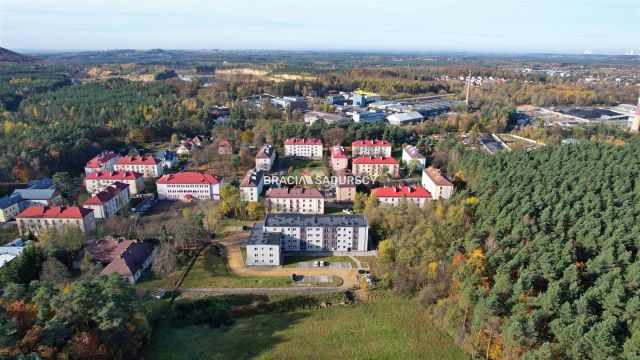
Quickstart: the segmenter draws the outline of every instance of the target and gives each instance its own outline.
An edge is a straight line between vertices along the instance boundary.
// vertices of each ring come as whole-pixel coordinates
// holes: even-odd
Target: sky
[[[492,53],[581,53],[590,48],[594,54],[623,54],[630,50],[640,54],[640,0],[508,0],[466,0],[433,1],[428,0],[132,0],[0,0],[0,46],[14,50],[94,50],[117,49],[246,49],[313,50],[400,51],[436,52],[446,51]]]

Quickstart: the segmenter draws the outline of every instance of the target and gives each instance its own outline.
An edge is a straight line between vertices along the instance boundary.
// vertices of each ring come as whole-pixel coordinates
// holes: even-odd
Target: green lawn
[[[330,262],[328,263],[335,262],[350,262],[352,265],[352,267],[355,267],[355,263],[347,256],[285,256],[283,261],[285,268],[296,268],[298,262],[308,262],[321,261],[319,260]]]
[[[225,257],[215,255],[210,247],[202,251],[198,257],[194,265],[186,277],[182,285],[185,288],[238,288],[261,287],[276,287],[289,286],[291,282],[290,278],[285,276],[238,276],[233,273],[229,267]]]
[[[18,237],[19,237],[19,234],[17,226],[12,226],[6,229],[0,229],[0,245],[3,245],[13,240]]]
[[[273,313],[257,315],[236,319],[232,325],[222,328],[212,328],[206,325],[175,328],[165,319],[155,330],[152,338],[148,359],[246,359],[250,358],[265,359],[462,359],[469,359],[452,341],[449,337],[435,328],[425,310],[409,299],[386,295],[380,299],[357,305],[286,313]]]

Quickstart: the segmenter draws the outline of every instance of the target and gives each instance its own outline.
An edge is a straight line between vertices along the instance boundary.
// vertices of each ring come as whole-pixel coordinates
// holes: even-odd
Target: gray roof
[[[268,214],[265,219],[265,226],[274,227],[285,227],[289,226],[298,227],[361,227],[368,226],[368,221],[365,215],[344,214],[324,215],[303,214],[289,213],[282,214]]]
[[[162,160],[172,160],[176,158],[176,153],[171,151],[165,150],[161,150],[156,153],[154,157],[157,159]]]
[[[277,232],[264,232],[263,229],[264,222],[256,222],[253,227],[247,243],[249,245],[281,245],[281,233]]]
[[[28,186],[29,189],[48,189],[53,187],[54,183],[52,179],[48,178],[41,178],[43,179],[33,180],[29,181]]]
[[[23,200],[21,196],[18,194],[14,195],[7,196],[0,198],[0,209],[5,209],[15,204],[19,203]]]
[[[18,194],[22,196],[23,199],[28,200],[47,200],[51,199],[56,191],[55,189],[16,189],[13,193],[14,195]]]

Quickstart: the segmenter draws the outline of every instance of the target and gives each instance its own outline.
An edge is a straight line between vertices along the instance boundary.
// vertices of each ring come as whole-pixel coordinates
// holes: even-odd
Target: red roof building
[[[348,166],[348,156],[345,151],[345,149],[341,146],[335,146],[331,148],[331,156],[332,170],[337,171],[346,169]]]
[[[295,157],[316,158],[321,159],[323,151],[323,142],[319,139],[308,139],[290,138],[285,140],[284,145],[284,153],[286,157]]]
[[[392,144],[388,141],[384,140],[357,140],[352,143],[352,157],[363,156],[380,156],[391,157],[392,148]]]
[[[123,157],[117,160],[114,165],[114,170],[121,171],[134,171],[142,173],[145,178],[156,178],[162,176],[163,172],[163,169],[161,160],[146,156],[135,156],[131,157],[127,156],[128,157]]]
[[[96,171],[86,176],[84,180],[84,184],[88,192],[92,194],[96,194],[117,182],[121,182],[129,185],[129,190],[131,194],[140,194],[144,189],[144,181],[142,173],[131,171]]]
[[[162,176],[161,178],[157,180],[156,184],[220,184],[222,181],[222,177],[210,174],[205,173],[191,172],[182,172],[180,173],[170,174]]]
[[[194,172],[182,172],[180,173],[164,175],[156,181],[158,197],[161,200],[176,200],[189,201],[198,199],[205,200],[220,200],[220,185],[223,181],[222,177],[210,174]]]
[[[19,231],[22,236],[29,233],[38,234],[43,231],[53,230],[61,227],[67,225],[76,227],[84,233],[89,233],[95,229],[95,219],[93,210],[81,207],[71,206],[73,207],[49,206],[31,206],[16,216]]]
[[[114,164],[120,157],[119,153],[109,152],[103,152],[90,160],[86,163],[85,168],[85,174],[87,175],[95,171],[112,171]]]
[[[131,198],[129,190],[129,185],[121,182],[115,182],[114,184],[99,192],[83,203],[83,207],[93,209],[96,218],[101,218],[106,219],[111,217],[129,203]]]
[[[303,188],[270,188],[265,195],[265,204],[270,212],[281,213],[324,214],[324,195],[318,190],[314,188],[307,189]]]
[[[422,175],[422,185],[433,194],[434,199],[445,198],[443,199],[448,199],[452,194],[454,186],[452,182],[447,179],[441,172],[439,169],[433,167],[429,167],[424,169]]]
[[[386,167],[388,175],[395,177],[399,177],[399,164],[395,158],[378,156],[379,157],[365,156],[360,156],[352,160],[352,173],[359,176],[366,175],[373,177],[380,177],[383,173],[383,169]]]
[[[419,206],[423,206],[427,200],[432,198],[431,193],[422,187],[393,186],[391,187],[383,187],[372,189],[371,194],[376,196],[380,203],[395,206],[399,206],[401,198],[406,198],[408,203],[413,203]]]

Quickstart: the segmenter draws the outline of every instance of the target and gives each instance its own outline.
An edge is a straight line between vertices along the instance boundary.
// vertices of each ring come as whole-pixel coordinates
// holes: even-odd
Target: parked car
[[[318,261],[314,261],[314,267],[319,267],[320,266],[320,262]]]
[[[320,261],[320,267],[324,267],[326,264],[326,262],[324,261]]]

